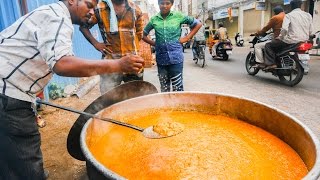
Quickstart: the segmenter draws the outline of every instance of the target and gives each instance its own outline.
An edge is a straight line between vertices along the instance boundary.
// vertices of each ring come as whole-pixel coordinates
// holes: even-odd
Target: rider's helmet
[[[222,27],[223,27],[223,23],[221,22],[218,23],[219,28]]]
[[[279,5],[275,7],[274,8],[273,10],[275,14],[276,15],[280,13],[285,11],[284,10],[281,5]]]

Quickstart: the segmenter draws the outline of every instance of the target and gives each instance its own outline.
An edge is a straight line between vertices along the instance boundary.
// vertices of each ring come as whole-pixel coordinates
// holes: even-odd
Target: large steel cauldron
[[[238,97],[220,94],[191,92],[182,92],[180,93],[164,93],[148,95],[126,100],[115,104],[105,109],[104,110],[111,114],[128,113],[143,110],[158,108],[176,108],[188,110],[198,110],[210,112],[216,114],[225,114],[261,128],[278,137],[292,147],[300,156],[308,168],[309,172],[304,179],[315,180],[320,176],[320,149],[319,141],[309,128],[290,115],[271,106],[247,99]],[[123,177],[111,171],[99,163],[93,156],[88,149],[86,142],[87,131],[93,120],[89,120],[82,129],[80,140],[81,149],[86,159],[88,175],[90,179],[123,179]]]

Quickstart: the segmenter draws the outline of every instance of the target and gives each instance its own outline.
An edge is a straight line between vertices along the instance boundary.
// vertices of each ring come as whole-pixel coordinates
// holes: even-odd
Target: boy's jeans
[[[172,84],[172,90],[175,91],[183,91],[183,78],[182,74],[183,70],[183,61],[182,63],[169,65],[158,65],[158,75],[160,83],[161,88],[161,92],[170,92],[170,87]]]

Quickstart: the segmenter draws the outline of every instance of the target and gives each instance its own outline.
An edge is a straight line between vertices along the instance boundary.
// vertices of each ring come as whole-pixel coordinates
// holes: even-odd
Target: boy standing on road
[[[156,58],[158,70],[158,74],[161,88],[161,92],[169,92],[172,84],[172,91],[183,91],[183,62],[184,58],[183,55],[182,44],[186,42],[192,38],[200,28],[202,25],[199,21],[192,17],[186,16],[181,13],[182,12],[171,11],[171,8],[175,0],[158,0],[158,4],[160,8],[160,13],[152,17],[149,22],[146,26],[144,30],[143,36],[143,40],[150,45],[155,46],[156,50]],[[181,24],[188,24],[192,30],[187,36],[181,38]],[[156,41],[150,40],[147,36],[152,29],[155,29]]]

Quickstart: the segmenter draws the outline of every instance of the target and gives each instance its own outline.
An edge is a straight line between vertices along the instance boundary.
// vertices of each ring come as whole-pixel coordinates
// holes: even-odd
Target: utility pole
[[[206,11],[207,11],[205,7],[205,2],[202,2],[201,7],[201,9],[199,13],[196,18],[201,18],[202,22],[203,23],[204,23],[205,15]],[[201,16],[203,17],[200,17]]]

